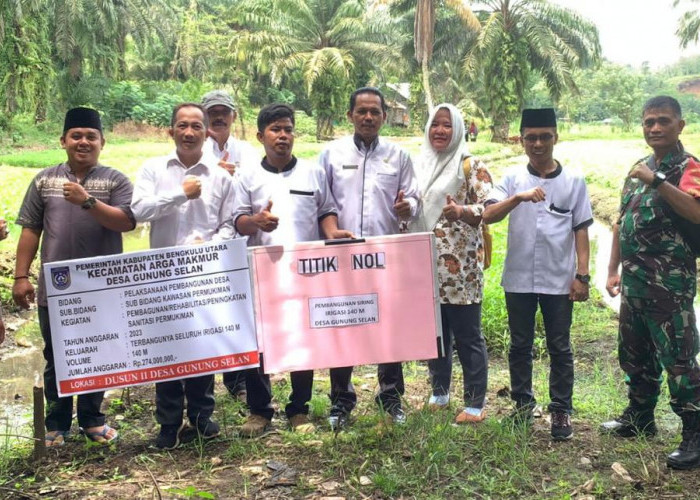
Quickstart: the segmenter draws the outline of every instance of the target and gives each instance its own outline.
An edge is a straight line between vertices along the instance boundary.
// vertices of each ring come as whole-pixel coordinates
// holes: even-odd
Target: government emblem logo
[[[68,288],[71,284],[70,272],[69,267],[59,267],[51,268],[51,280],[54,287],[59,290],[64,290]]]

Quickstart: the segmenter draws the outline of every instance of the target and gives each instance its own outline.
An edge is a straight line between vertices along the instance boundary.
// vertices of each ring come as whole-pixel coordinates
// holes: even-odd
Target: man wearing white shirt
[[[298,242],[318,240],[322,237],[329,239],[352,237],[351,232],[338,230],[337,210],[328,186],[325,171],[317,164],[298,159],[292,155],[294,139],[294,110],[286,104],[273,104],[263,107],[259,113],[257,138],[265,147],[265,157],[256,168],[242,171],[235,187],[234,223],[238,233],[248,236],[248,246],[265,245],[288,245]],[[271,405],[272,394],[269,376],[264,374],[261,369],[246,370],[247,401],[251,414],[239,431],[245,437],[257,437],[269,427],[274,411]],[[315,429],[308,418],[308,403],[312,397],[313,370],[295,371],[290,374],[292,391],[285,412],[292,429],[297,432],[310,432]]]
[[[589,249],[588,228],[593,221],[591,205],[583,176],[575,170],[563,167],[552,155],[558,139],[555,111],[551,108],[522,110],[521,141],[529,161],[526,167],[518,166],[507,171],[500,183],[494,187],[485,203],[483,223],[495,223],[509,216],[507,251],[501,283],[504,289],[510,329],[509,367],[511,382],[511,396],[517,408],[512,416],[515,423],[531,424],[536,401],[532,386],[533,345],[535,330],[535,317],[538,305],[542,313],[550,362],[549,388],[552,440],[565,441],[574,437],[571,421],[574,375],[574,364],[570,338],[573,302],[587,300],[589,292]]]
[[[202,105],[207,115],[209,123],[207,132],[208,136],[204,145],[204,154],[213,156],[220,167],[224,168],[231,176],[241,169],[246,169],[258,166],[260,162],[260,156],[253,146],[247,142],[235,139],[230,132],[237,117],[235,105],[230,95],[225,90],[215,90],[203,95]]]
[[[232,239],[234,233],[231,215],[233,207],[233,185],[230,175],[223,169],[204,163],[202,148],[206,135],[206,116],[200,104],[186,103],[174,107],[169,133],[177,146],[174,154],[147,160],[138,174],[132,201],[132,209],[137,222],[150,222],[150,243],[152,248],[201,243],[212,240]],[[192,438],[198,433],[205,438],[215,437],[219,432],[219,425],[210,418],[214,409],[213,374],[185,379],[156,383],[156,418],[162,427],[155,445],[163,450],[177,447],[181,439]],[[185,396],[187,400],[187,415],[192,427],[184,434],[183,412]]]
[[[357,90],[351,95],[348,116],[354,127],[354,134],[331,142],[321,154],[319,162],[326,172],[332,193],[338,207],[339,226],[354,233],[357,237],[389,235],[399,233],[401,224],[416,216],[419,203],[418,189],[410,155],[396,144],[379,137],[379,132],[386,118],[387,107],[382,93],[374,87],[365,87]],[[404,392],[404,383],[401,363],[383,363],[378,366],[378,379],[381,390],[374,400],[389,413],[395,423],[404,423],[406,419],[401,403],[401,398]],[[330,369],[332,410],[328,422],[335,431],[347,425],[350,412],[356,404],[356,395],[351,381],[352,367]]]
[[[204,154],[212,158],[214,163],[225,169],[232,176],[243,171],[252,170],[260,164],[260,156],[253,146],[247,142],[234,138],[231,132],[237,117],[237,111],[231,95],[223,90],[214,90],[204,95],[202,99],[202,105],[208,117],[208,136],[204,144]],[[222,373],[223,382],[229,393],[236,399],[243,402],[246,400],[245,378],[242,371],[231,371]]]

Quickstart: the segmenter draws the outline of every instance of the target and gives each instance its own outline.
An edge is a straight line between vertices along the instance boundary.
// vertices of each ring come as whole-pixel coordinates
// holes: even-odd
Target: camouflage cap
[[[220,105],[225,106],[234,111],[236,110],[236,108],[232,98],[229,93],[223,90],[214,90],[204,95],[202,99],[202,104],[203,108],[207,111],[212,107]]]

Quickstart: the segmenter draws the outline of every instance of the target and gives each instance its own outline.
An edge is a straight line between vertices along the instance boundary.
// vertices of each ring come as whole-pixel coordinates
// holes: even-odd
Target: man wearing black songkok
[[[40,171],[29,186],[16,221],[22,228],[17,248],[13,293],[15,304],[28,309],[35,298],[35,291],[30,279],[30,267],[41,242],[41,263],[122,253],[122,232],[134,229],[135,223],[130,207],[133,188],[126,176],[114,169],[99,164],[98,159],[105,142],[99,113],[94,109],[80,107],[71,109],[66,113],[63,132],[60,142],[67,155],[67,162]],[[64,444],[71,428],[73,397],[58,397],[47,297],[42,266],[39,276],[37,297],[39,324],[45,345],[43,352],[46,362],[44,373],[44,391],[47,402],[45,423],[47,430],[45,440],[46,446],[59,446]],[[82,432],[92,441],[105,444],[112,442],[118,437],[117,431],[105,423],[105,416],[100,410],[104,392],[78,395],[77,404],[78,424]]]

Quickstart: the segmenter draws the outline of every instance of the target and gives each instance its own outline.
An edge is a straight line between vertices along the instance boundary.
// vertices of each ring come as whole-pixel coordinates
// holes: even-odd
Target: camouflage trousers
[[[630,404],[640,409],[653,409],[658,400],[663,369],[666,369],[672,409],[677,414],[700,411],[700,367],[696,359],[699,349],[698,334],[692,299],[673,297],[657,299],[627,298],[623,293],[619,321],[619,358],[620,366],[626,374]]]

